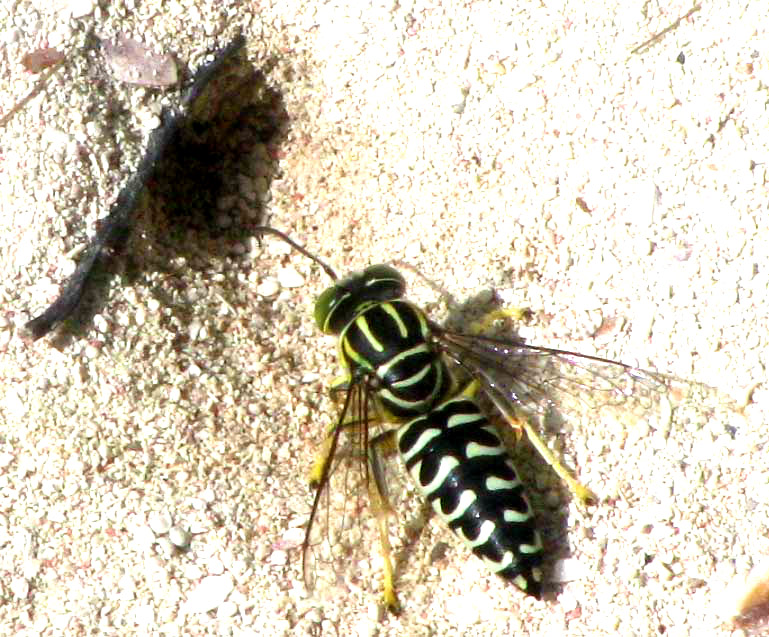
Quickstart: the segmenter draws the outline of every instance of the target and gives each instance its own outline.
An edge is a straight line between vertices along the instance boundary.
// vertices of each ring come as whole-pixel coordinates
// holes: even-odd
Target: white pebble
[[[104,334],[109,333],[109,324],[107,320],[100,314],[96,314],[93,318],[93,323],[96,329],[100,332]]]
[[[300,547],[304,539],[305,529],[298,527],[288,529],[282,534],[281,538],[283,545],[288,548]]]
[[[225,601],[218,607],[216,615],[218,619],[222,619],[227,618],[234,616],[237,612],[237,605],[233,602]]]
[[[76,19],[84,17],[90,14],[94,11],[96,4],[95,0],[70,0],[66,6],[65,9],[71,17]]]
[[[4,44],[12,44],[18,41],[21,37],[21,31],[17,28],[10,28],[3,32],[0,38]]]
[[[155,536],[152,530],[147,526],[143,525],[135,529],[133,538],[135,542],[142,551],[148,552],[155,542]]]
[[[16,599],[21,600],[25,600],[29,593],[29,582],[24,578],[17,577],[12,579],[10,586],[11,591]]]
[[[289,266],[280,270],[278,273],[278,281],[281,286],[285,288],[295,288],[303,286],[305,282],[304,277],[295,269]]]
[[[156,535],[163,535],[169,532],[172,525],[172,517],[170,513],[166,508],[162,511],[158,512],[154,511],[149,515],[148,524],[149,526]]]
[[[149,603],[136,607],[134,613],[134,621],[138,626],[151,627],[155,622],[155,612],[152,604]]]
[[[228,573],[227,575],[209,576],[204,578],[200,583],[189,595],[185,605],[188,613],[196,613],[203,614],[220,606],[226,599],[232,591],[234,587],[233,579]]]
[[[224,565],[220,559],[216,558],[212,558],[208,563],[207,569],[210,575],[221,575],[225,572]]]
[[[98,357],[100,353],[100,349],[88,343],[84,349],[84,355],[89,359],[94,359]]]
[[[173,545],[181,549],[185,549],[189,546],[191,539],[191,534],[184,529],[178,526],[172,526],[169,531],[169,539]]]
[[[574,558],[565,558],[555,562],[551,578],[552,582],[563,583],[583,579],[585,575],[586,570],[583,564],[578,560]]]
[[[157,549],[160,554],[167,559],[171,559],[176,553],[176,548],[173,544],[168,537],[164,536],[159,538],[156,542]]]
[[[267,299],[275,297],[280,292],[280,286],[276,278],[267,277],[257,286],[256,290],[257,294]]]
[[[273,565],[281,566],[286,564],[288,560],[288,556],[286,551],[280,550],[276,550],[272,552],[269,558],[269,563]]]

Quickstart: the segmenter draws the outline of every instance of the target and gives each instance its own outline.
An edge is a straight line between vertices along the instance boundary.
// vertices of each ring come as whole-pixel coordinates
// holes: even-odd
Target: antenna
[[[283,232],[268,226],[257,226],[253,229],[259,234],[269,234],[278,237],[302,254],[310,259],[322,268],[332,280],[337,281],[338,277],[333,269],[322,260],[310,252],[305,248],[296,242]]]

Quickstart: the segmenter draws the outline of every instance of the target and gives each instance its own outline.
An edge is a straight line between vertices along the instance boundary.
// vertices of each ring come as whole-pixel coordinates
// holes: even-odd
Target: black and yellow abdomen
[[[539,598],[542,585],[541,565],[543,554],[541,537],[535,526],[533,513],[514,465],[495,429],[472,398],[458,396],[437,405],[427,413],[400,426],[396,435],[400,454],[406,467],[425,497],[439,516],[491,570],[533,596]]]

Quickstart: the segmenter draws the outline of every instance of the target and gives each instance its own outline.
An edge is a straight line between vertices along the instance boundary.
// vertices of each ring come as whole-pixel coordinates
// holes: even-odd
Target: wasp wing
[[[386,429],[385,425],[376,419],[369,391],[362,382],[348,387],[338,421],[324,443],[313,473],[313,481],[318,483],[302,547],[303,575],[306,588],[320,599],[349,595],[350,590],[360,589],[377,590],[380,582],[379,577],[373,575],[373,565],[380,563],[373,556],[379,552],[379,535],[376,519],[376,506],[388,509],[393,497],[393,485],[397,497],[401,490],[399,480],[394,480],[392,475],[398,468],[393,460],[369,452],[373,440]]]
[[[508,340],[476,335],[461,334],[440,330],[439,339],[448,357],[480,382],[483,389],[497,406],[502,400],[526,416],[544,417],[553,414],[582,413],[611,410],[615,412],[640,417],[657,403],[666,395],[675,379],[604,358],[550,348],[529,345],[517,340]]]

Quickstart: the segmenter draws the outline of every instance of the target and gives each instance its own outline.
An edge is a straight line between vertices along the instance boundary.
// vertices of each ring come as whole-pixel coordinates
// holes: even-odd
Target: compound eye
[[[315,304],[314,313],[314,318],[319,329],[324,333],[334,333],[330,326],[331,322],[331,316],[334,309],[337,305],[341,295],[344,293],[337,284],[328,288],[322,293],[318,297]]]

